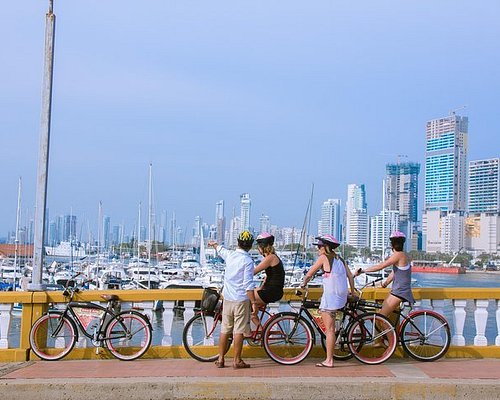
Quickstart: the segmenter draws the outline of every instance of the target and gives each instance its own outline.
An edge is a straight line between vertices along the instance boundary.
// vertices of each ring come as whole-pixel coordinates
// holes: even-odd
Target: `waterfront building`
[[[470,214],[483,213],[500,213],[500,158],[494,158],[490,159],[477,160],[469,162],[469,182],[468,205],[468,210]]]
[[[457,116],[453,111],[449,116],[428,121],[426,127],[425,176],[425,197],[424,212],[422,218],[422,230],[424,250],[428,252],[443,251],[450,252],[457,251],[464,246],[464,231],[457,231],[464,228],[464,214],[466,210],[467,190],[467,163],[468,141],[468,117]]]
[[[370,249],[373,251],[383,251],[388,247],[390,234],[394,231],[399,230],[399,211],[384,209],[378,215],[371,218],[370,229]]]
[[[408,237],[411,231],[407,228],[411,225],[415,226],[418,220],[418,178],[420,170],[420,164],[413,162],[404,162],[406,163],[386,164],[385,194],[385,202],[387,210],[394,210],[399,212],[399,218],[400,230],[404,230]]]
[[[271,228],[270,217],[266,215],[262,214],[259,220],[259,233],[262,232],[270,232],[271,230]]]
[[[121,226],[117,225],[114,225],[112,228],[111,244],[114,245],[116,245],[120,243],[121,235]]]
[[[248,193],[244,193],[240,195],[240,231],[247,230],[251,229],[250,228],[250,221],[251,201],[250,196]]]
[[[224,200],[221,200],[216,203],[215,221],[216,229],[216,235],[215,239],[218,243],[222,243],[224,241],[225,227],[225,221],[224,204]]]
[[[77,217],[74,215],[64,215],[63,220],[63,234],[62,241],[69,241],[74,239],[75,238]]]
[[[110,226],[111,222],[109,216],[104,216],[103,219],[103,239],[104,249],[109,249],[110,241]]]
[[[425,177],[425,210],[437,210],[453,212],[466,210],[467,180],[468,125],[468,118],[459,116],[452,112],[451,116],[432,120],[427,122],[426,127]]]
[[[320,235],[329,234],[340,240],[340,213],[341,199],[329,199],[322,203],[321,210],[321,218],[318,224],[318,234]]]
[[[357,248],[363,248],[368,246],[368,219],[366,198],[365,185],[349,184],[348,187],[346,207],[346,224],[345,228],[346,234],[346,243]]]
[[[240,228],[241,224],[240,217],[236,216],[234,216],[231,220],[229,232],[229,241],[228,246],[233,247],[237,246],[237,239],[240,232]]]
[[[466,250],[473,252],[477,256],[483,253],[500,255],[500,214],[496,213],[488,214],[484,213],[468,216],[465,221],[465,242]]]

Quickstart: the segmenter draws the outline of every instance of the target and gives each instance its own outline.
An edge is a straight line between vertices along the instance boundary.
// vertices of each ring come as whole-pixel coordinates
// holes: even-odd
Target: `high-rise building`
[[[388,246],[390,234],[394,231],[399,230],[399,211],[393,210],[382,210],[378,215],[371,218],[370,231],[370,249],[373,251],[385,250]]]
[[[332,235],[339,240],[340,238],[340,209],[341,203],[340,199],[329,199],[322,203],[321,212],[321,219],[318,225],[318,235],[327,234]]]
[[[110,238],[111,230],[110,217],[108,216],[104,216],[103,219],[103,240],[104,248],[108,250],[110,243]]]
[[[469,184],[468,207],[469,213],[473,214],[480,213],[500,213],[500,158],[495,158],[491,159],[477,160],[469,162]]]
[[[270,232],[271,230],[271,228],[270,217],[266,215],[262,214],[259,220],[259,233],[262,232]]]
[[[451,113],[450,116],[429,121],[426,125],[425,182],[425,197],[424,212],[422,216],[422,238],[424,250],[428,252],[440,251],[445,252],[456,252],[464,246],[464,213],[467,207],[467,163],[468,141],[468,118]]]
[[[365,185],[349,184],[348,187],[346,207],[346,224],[345,228],[346,232],[346,243],[357,248],[363,248],[368,246],[368,219],[366,199]]]
[[[386,196],[385,205],[387,210],[399,211],[399,220],[401,224],[410,221],[416,223],[418,220],[418,177],[420,170],[420,163],[407,162],[407,163],[386,164],[386,177],[385,182]]]
[[[240,197],[240,227],[241,231],[250,229],[250,218],[251,202],[250,195],[247,193],[243,193]]]
[[[468,117],[461,117],[452,112],[450,116],[428,121],[426,125],[425,179],[425,210],[437,210],[453,212],[466,210],[467,182],[468,123]]]
[[[215,240],[219,243],[220,243],[224,242],[225,224],[225,223],[224,200],[219,200],[216,204],[215,222],[216,228],[216,238]]]
[[[67,241],[74,240],[76,237],[76,216],[74,215],[66,215],[64,216],[63,229],[63,235],[62,239],[63,241]]]

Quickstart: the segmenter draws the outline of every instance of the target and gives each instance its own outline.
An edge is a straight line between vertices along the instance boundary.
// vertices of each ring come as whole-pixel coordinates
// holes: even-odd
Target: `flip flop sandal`
[[[334,368],[333,364],[332,366],[327,365],[322,362],[320,363],[315,364],[316,367],[329,368]]]

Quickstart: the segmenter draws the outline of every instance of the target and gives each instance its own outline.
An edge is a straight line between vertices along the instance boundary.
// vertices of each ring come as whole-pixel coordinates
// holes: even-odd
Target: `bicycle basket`
[[[220,295],[218,291],[212,288],[205,288],[203,292],[203,294],[201,302],[201,309],[203,312],[212,313],[214,312],[217,306],[219,301]]]

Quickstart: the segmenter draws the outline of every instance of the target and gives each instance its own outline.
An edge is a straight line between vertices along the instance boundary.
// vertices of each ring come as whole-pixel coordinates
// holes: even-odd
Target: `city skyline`
[[[242,193],[249,193],[252,200],[252,225],[256,228],[263,213],[276,225],[301,227],[314,182],[313,224],[320,219],[321,203],[330,198],[345,199],[345,187],[351,183],[365,184],[369,216],[381,211],[381,184],[387,164],[396,162],[399,157],[425,165],[425,122],[450,115],[448,111],[468,105],[457,112],[469,118],[468,161],[498,157],[500,142],[496,120],[500,79],[496,73],[500,52],[498,44],[500,5],[493,1],[473,5],[463,1],[427,5],[416,2],[397,4],[364,2],[340,5],[321,1],[313,6],[292,1],[240,6],[225,2],[208,5],[167,5],[157,0],[138,10],[129,3],[110,0],[106,5],[93,0],[80,5],[56,1],[54,10],[57,18],[52,132],[49,171],[48,209],[52,216],[73,213],[96,227],[99,201],[112,221],[133,221],[141,201],[146,216],[148,165],[153,163],[155,209],[157,214],[167,209],[169,222],[174,212],[177,225],[190,229],[196,216],[212,223],[214,203],[225,201],[226,227]],[[47,4],[32,0],[21,4],[7,3],[4,10],[10,17],[0,29],[9,38],[5,50],[10,56],[0,67],[2,82],[0,117],[2,207],[0,213],[0,237],[15,228],[18,178],[23,177],[22,216],[33,216],[38,149],[44,18]],[[93,9],[91,32],[85,16]],[[423,173],[418,182],[423,196]],[[419,198],[419,215],[425,203]]]

